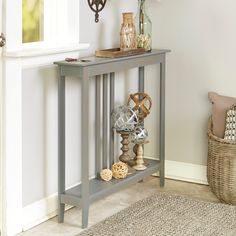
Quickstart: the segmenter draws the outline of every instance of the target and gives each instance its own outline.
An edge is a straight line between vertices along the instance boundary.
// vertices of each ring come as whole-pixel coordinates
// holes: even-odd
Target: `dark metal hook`
[[[91,10],[95,12],[95,22],[98,23],[99,21],[99,12],[101,12],[105,6],[107,0],[88,0],[88,4],[91,9]]]

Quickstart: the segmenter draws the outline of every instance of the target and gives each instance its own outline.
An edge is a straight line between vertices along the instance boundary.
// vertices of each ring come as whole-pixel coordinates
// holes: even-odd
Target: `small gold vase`
[[[126,13],[122,13],[123,15],[123,22],[121,26],[120,35],[120,49],[123,50],[135,49],[137,48],[136,35],[136,31],[135,26],[133,22],[133,14],[132,12],[128,12]]]

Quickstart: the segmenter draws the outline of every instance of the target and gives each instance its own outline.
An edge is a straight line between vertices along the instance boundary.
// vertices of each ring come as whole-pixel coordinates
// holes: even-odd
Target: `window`
[[[44,34],[43,25],[44,19],[43,15],[44,11],[43,6],[43,0],[22,0],[22,43],[37,42],[42,41],[43,39]]]
[[[67,44],[73,42],[79,41],[78,37],[79,25],[78,19],[79,9],[79,1],[77,0],[22,0],[22,39],[23,47],[26,48],[30,47],[33,48],[38,46],[36,45],[42,45],[53,46],[60,44]]]
[[[3,24],[7,40],[7,43],[4,49],[4,53],[9,55],[15,52],[26,50],[28,51],[33,50],[46,49],[44,50],[68,47],[79,44],[79,6],[81,1],[77,0],[22,0],[18,1],[14,0],[6,0],[5,12],[5,16]]]

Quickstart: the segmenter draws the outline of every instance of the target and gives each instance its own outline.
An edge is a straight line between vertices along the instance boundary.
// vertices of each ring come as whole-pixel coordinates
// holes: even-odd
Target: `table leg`
[[[85,71],[82,80],[82,144],[81,142],[82,146],[81,145],[82,151],[82,159],[81,157],[82,165],[82,217],[82,228],[86,228],[88,224],[89,206],[89,79],[86,72]]]
[[[95,110],[96,115],[95,134],[96,138],[95,147],[95,157],[96,159],[95,164],[95,168],[96,174],[98,178],[100,177],[101,165],[101,133],[100,129],[101,125],[101,76],[99,75],[97,75],[95,79],[95,94],[96,92],[95,101],[95,106],[96,112]]]
[[[160,124],[159,143],[159,148],[160,166],[160,186],[163,187],[165,183],[165,57],[164,59],[160,64]]]
[[[58,82],[58,222],[61,223],[64,221],[64,216],[65,204],[61,202],[61,196],[65,191],[65,76],[60,76]]]
[[[144,65],[143,67],[139,67],[138,74],[139,80],[138,87],[138,91],[144,93],[144,83],[145,85],[144,78],[144,74],[145,70]],[[137,150],[138,146],[139,145],[135,144],[134,149]],[[145,121],[141,122],[141,125],[144,126],[144,122]],[[141,96],[138,98],[141,99]],[[143,180],[140,181],[140,182],[141,183]],[[144,152],[144,147],[143,150]]]

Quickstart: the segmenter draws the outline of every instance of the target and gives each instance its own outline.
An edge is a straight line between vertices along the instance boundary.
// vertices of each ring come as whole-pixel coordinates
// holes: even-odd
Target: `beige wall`
[[[100,22],[96,25],[93,20],[86,20],[86,30],[82,25],[80,32],[80,36],[81,42],[87,42],[91,45],[89,49],[81,53],[82,56],[93,54],[96,49],[106,48],[119,47],[120,27],[122,19],[122,12],[134,12],[134,16],[136,15],[137,7],[137,0],[131,1],[123,0],[108,1],[107,5],[103,12],[100,15]],[[152,65],[145,68],[145,91],[153,98],[153,107],[151,111],[151,115],[145,120],[145,125],[149,132],[149,139],[151,142],[145,146],[145,155],[156,158],[158,151],[158,125],[158,108],[159,102],[158,98],[159,94],[158,88],[159,80],[159,66]],[[131,93],[137,92],[137,74],[138,76],[137,69],[132,70],[119,73],[116,74],[116,104],[124,104],[129,94]],[[82,22],[86,19],[94,19],[94,14],[84,10],[87,9],[87,2],[81,2],[81,9],[83,9],[80,13],[80,21]],[[117,142],[116,149],[118,153],[120,146]]]
[[[235,96],[236,78],[235,62],[236,48],[236,0],[163,0],[159,2],[149,0],[149,11],[153,24],[153,44],[155,48],[168,48],[173,51],[167,56],[166,131],[166,155],[169,160],[206,165],[207,145],[206,131],[207,121],[210,111],[210,105],[207,99],[207,91],[213,90],[223,94]],[[23,205],[25,206],[56,192],[57,188],[57,87],[55,66],[50,65],[45,67],[29,68],[23,71],[23,143]],[[106,7],[101,14],[99,24],[94,24],[94,15],[89,9],[86,1],[81,1],[80,18],[80,41],[90,43],[91,47],[80,55],[94,54],[94,49],[117,46],[119,41],[119,31],[122,11],[136,11],[136,1],[116,0],[108,2]],[[75,111],[74,107],[79,107],[80,83],[73,79],[68,82],[68,126],[70,131],[68,145],[68,160],[67,167],[70,172],[67,179],[67,184],[71,185],[79,181],[80,177],[78,170],[80,164],[78,158],[80,151],[79,147],[80,139],[76,131],[80,129],[79,111]],[[158,150],[157,127],[153,125],[158,121],[158,81],[159,67],[149,66],[146,70],[146,91],[153,97],[154,108],[146,122],[146,126],[149,131],[150,143],[145,149],[146,155],[155,157]],[[123,103],[128,94],[137,90],[137,70],[123,72],[118,74],[116,82],[116,97],[117,103]],[[90,165],[90,171],[92,176],[94,166]],[[95,90],[91,90],[92,98]],[[117,141],[117,151],[120,145]],[[134,79],[126,80],[129,76]],[[92,158],[93,152],[91,152],[91,162]],[[94,123],[94,119],[90,122]]]
[[[211,90],[224,94],[232,96],[236,96],[236,68],[235,64],[236,46],[236,1],[232,0],[163,0],[159,3],[151,1],[148,10],[153,23],[153,45],[157,48],[168,48],[173,51],[167,56],[167,94],[166,107],[167,111],[166,128],[167,133],[166,140],[166,151],[167,159],[197,164],[206,164],[207,152],[207,142],[206,133],[207,121],[211,107],[207,99],[207,92]]]
[[[171,49],[172,51],[167,57],[166,110],[166,158],[170,160],[202,165],[206,165],[207,153],[207,138],[206,134],[207,122],[211,110],[211,106],[207,99],[207,91],[214,91],[231,96],[236,96],[235,90],[236,82],[236,72],[234,64],[234,57],[236,50],[236,14],[235,16],[236,2],[232,0],[223,1],[217,0],[163,0],[159,1],[147,0],[148,13],[153,23],[153,47]],[[90,37],[93,33],[89,30],[80,33],[82,41],[88,41],[91,45],[90,49],[83,55],[95,52],[93,51],[98,48],[111,47],[118,45],[120,12],[125,11],[136,11],[136,6],[132,5],[131,1],[127,3],[123,1],[119,4],[114,2],[107,7],[101,15],[101,20],[100,24],[94,27],[92,22],[88,22],[87,29],[91,27],[99,37],[98,41],[96,37]],[[158,128],[155,124],[158,119],[159,91],[158,93],[159,73],[159,68],[155,66],[149,66],[146,70],[146,76],[145,91],[150,94],[153,100],[154,104],[151,114],[146,121],[146,126],[149,131],[149,139],[151,142],[146,146],[145,153],[147,156],[156,157],[158,152]],[[87,13],[83,12],[81,18]],[[106,20],[109,19],[109,27]]]

